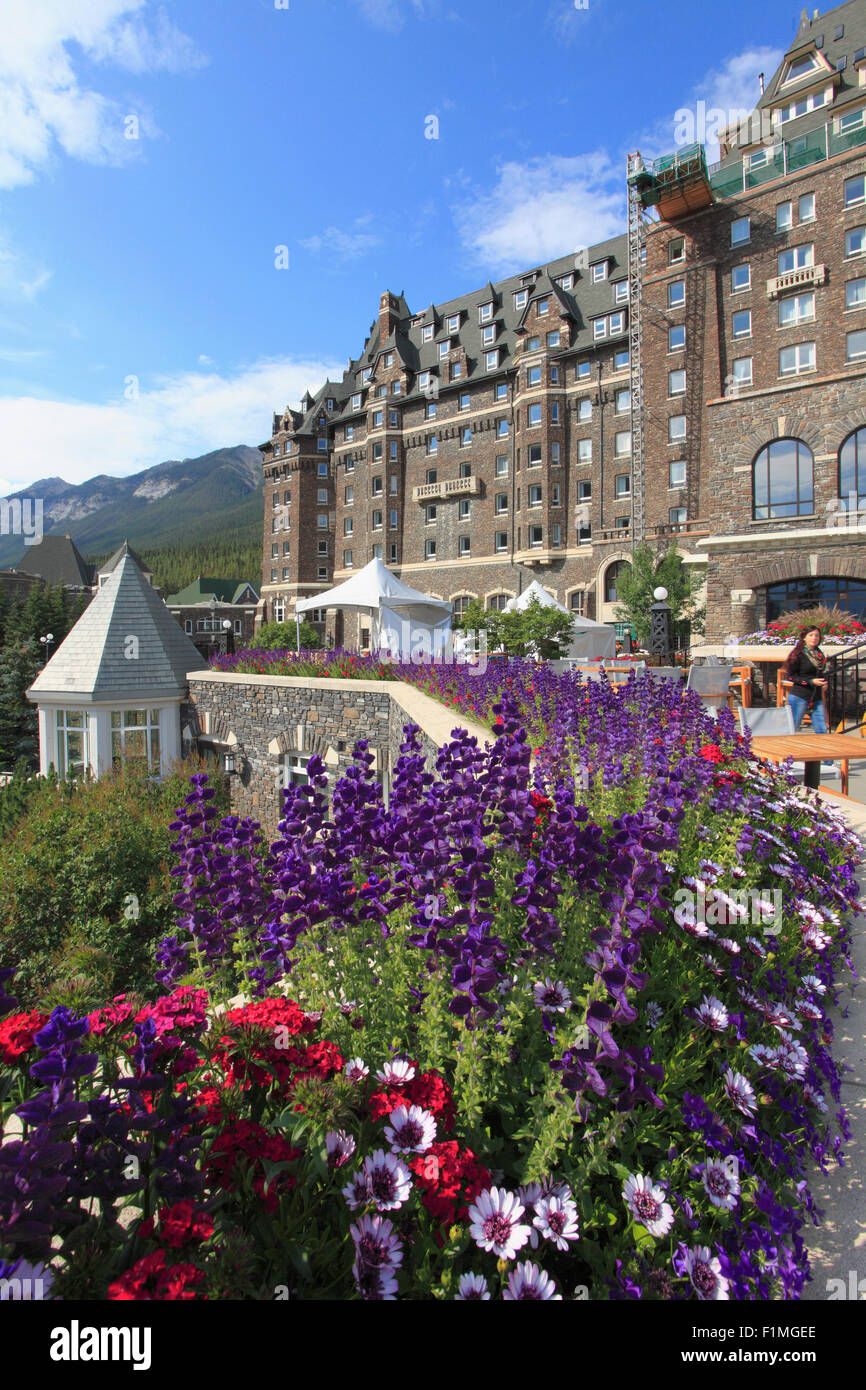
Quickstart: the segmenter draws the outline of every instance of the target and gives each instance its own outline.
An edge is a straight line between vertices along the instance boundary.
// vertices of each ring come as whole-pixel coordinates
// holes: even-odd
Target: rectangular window
[[[427,469],[425,477],[425,483],[429,485],[437,483],[438,479],[437,469]]]
[[[344,430],[344,438],[347,443],[354,439],[354,425],[347,425]]]
[[[560,330],[550,331],[546,336],[546,344],[548,348],[555,348],[560,346],[561,338]]]
[[[471,503],[470,499],[460,499],[458,505],[458,520],[462,521],[466,521],[470,520],[471,514]]]
[[[748,243],[750,239],[750,217],[745,217],[734,220],[731,225],[731,245],[736,246]]]
[[[560,484],[557,483],[552,485],[552,506],[560,506]]]
[[[382,496],[383,492],[383,478],[379,475],[377,475],[372,478],[372,484],[371,491],[373,496]]]
[[[556,425],[560,424],[560,405],[558,401],[552,401],[550,409],[550,418],[551,424]]]
[[[556,282],[563,291],[568,291],[572,290],[574,280],[572,274],[569,274],[562,277],[558,278]]]
[[[430,504],[425,507],[425,524],[428,525],[435,523],[437,519],[437,508],[436,504]]]
[[[628,369],[630,360],[628,349],[620,349],[614,355],[614,371],[617,372]]]
[[[154,709],[111,711],[111,730],[112,760],[115,764],[121,759],[135,759],[147,764],[150,769],[159,769],[160,763],[159,738],[159,711]]]
[[[383,424],[383,412],[381,409],[373,412],[372,419],[372,428],[381,428]]]
[[[777,205],[776,211],[776,231],[787,231],[793,226],[793,201],[787,201]]]
[[[352,409],[361,409],[361,399],[362,401],[361,393],[355,393],[352,398]]]
[[[678,325],[668,328],[668,350],[673,351],[685,349],[685,325]]]
[[[389,510],[389,529],[397,529],[398,525],[398,513],[396,508],[394,508]]]
[[[527,372],[527,386],[531,387],[541,384],[541,366],[531,366]]]
[[[528,467],[540,466],[542,462],[542,448],[540,444],[529,445],[528,452]]]
[[[514,306],[516,310],[522,309],[526,306],[527,300],[527,292],[525,289],[515,292],[514,297]]]
[[[750,267],[749,263],[745,263],[734,267],[731,272],[731,285],[732,293],[736,293],[749,290],[751,286]]]
[[[685,415],[671,416],[668,421],[669,433],[669,442],[678,442],[686,437],[687,423],[687,418]]]
[[[499,402],[507,400],[507,392],[508,390],[507,383],[500,383],[495,385],[494,398],[495,402]]]
[[[684,238],[674,238],[668,244],[668,261],[670,265],[676,264],[685,260],[685,245]]]
[[[458,361],[456,361],[451,364],[450,373],[450,378],[452,381],[462,378],[462,364]]]
[[[472,434],[471,427],[467,426],[460,431],[460,446],[461,448],[470,446],[472,442]]]
[[[607,332],[607,320],[604,316],[592,320],[593,339],[600,339],[606,336]]]
[[[279,544],[277,543],[272,544],[272,549],[271,553],[273,559],[279,555]]]
[[[487,323],[492,319],[494,307],[493,302],[479,306],[479,323],[483,325]]]
[[[351,549],[343,550],[343,568],[353,568],[353,552]]]
[[[619,311],[610,315],[609,322],[609,332],[613,335],[620,333],[624,330],[625,322],[623,311]]]
[[[427,539],[425,542],[425,560],[435,560],[437,555],[437,544],[435,539]]]
[[[353,518],[349,517],[350,518],[344,518],[343,527],[343,534],[345,538],[353,535]]]
[[[631,492],[630,478],[629,475],[617,475],[615,478],[615,497],[620,498],[630,496]]]
[[[592,490],[592,485],[591,480],[583,480],[578,482],[577,491],[577,496],[578,502],[585,502],[591,500]]]
[[[734,360],[732,364],[732,371],[733,381],[736,386],[744,386],[753,384],[752,357],[742,357]]]
[[[606,280],[608,275],[608,261],[604,260],[591,266],[591,280],[595,283]]]
[[[614,301],[618,304],[628,302],[629,295],[628,282],[625,280],[619,280],[614,285]]]
[[[778,322],[780,327],[788,327],[815,318],[815,295],[813,291],[801,294],[788,296],[780,300],[778,306]]]
[[[353,473],[355,469],[355,462],[353,456],[346,456],[344,460],[345,473]]]
[[[317,541],[317,553],[321,556],[328,556],[328,544],[327,540],[323,541]]]
[[[391,390],[393,395],[400,395],[402,392],[402,384],[400,379],[395,379],[391,384]]]
[[[683,487],[686,483],[686,461],[676,461],[669,464],[669,487]]]
[[[777,261],[779,276],[804,268],[811,267],[814,263],[814,245],[806,244],[779,253]]]
[[[398,562],[398,548],[396,543],[389,544],[389,562],[395,564]]]
[[[751,336],[751,310],[744,310],[733,314],[732,319],[732,334],[735,339],[744,337]]]
[[[507,476],[508,472],[508,459],[507,455],[501,455],[496,457],[495,464],[495,477]]]
[[[290,576],[290,571],[287,567],[282,569],[282,577],[283,581],[288,581]]]
[[[324,461],[320,461],[317,465],[317,476],[322,477],[327,477],[329,474],[328,462]]]
[[[560,443],[556,441],[551,443],[551,465],[559,465],[560,461]]]
[[[528,490],[529,497],[528,504],[530,508],[539,507],[542,505],[542,487],[539,485],[531,485]]]
[[[423,391],[429,388],[431,383],[431,373],[426,370],[419,374],[418,383],[419,389]]]
[[[545,297],[538,300],[537,303],[537,316],[546,316],[549,312],[549,298]]]
[[[579,401],[577,416],[579,422],[583,422],[590,421],[592,417],[592,402],[590,398],[584,398]]]
[[[801,195],[798,200],[798,217],[800,224],[816,220],[816,201],[814,192],[809,194]]]
[[[430,435],[427,440],[427,454],[436,454],[438,451],[438,437],[435,435]]]
[[[684,395],[686,390],[686,375],[685,370],[680,369],[668,373],[668,393],[669,397]]]
[[[863,255],[866,251],[866,227],[863,226],[849,229],[846,235],[846,257],[851,257]]]
[[[682,307],[685,303],[685,281],[677,281],[668,284],[668,307],[672,308],[677,307]]]
[[[372,450],[372,457],[373,461],[381,461],[383,454],[383,445],[381,442],[373,443]]]
[[[430,325],[424,325],[422,329],[422,342],[428,342],[432,340],[434,332],[434,327],[431,323]]]
[[[382,511],[377,509],[372,512],[372,529],[375,530],[382,529],[383,525],[383,515]]]
[[[590,377],[591,373],[591,363],[588,359],[577,363],[576,376],[576,380],[584,380]]]
[[[56,739],[57,749],[56,770],[60,778],[83,777],[88,766],[88,738],[86,714],[82,711],[58,709],[56,715]],[[157,739],[158,737],[158,711],[150,711],[157,719]],[[112,729],[116,715],[112,713]]]
[[[495,534],[494,548],[496,552],[502,552],[507,550],[508,546],[508,535],[507,531],[497,531]]]
[[[844,184],[844,207],[849,207],[866,202],[866,175],[860,175],[853,178],[847,179]]]
[[[276,568],[272,568],[270,572],[271,579],[271,583],[276,583],[278,578],[278,571]]]
[[[623,389],[615,393],[615,413],[620,414],[630,413],[631,404],[631,394],[629,389]]]
[[[846,334],[846,361],[851,362],[862,361],[866,356],[866,331],[861,330]]]
[[[507,419],[501,419],[496,422],[497,432],[497,437],[501,438],[509,436],[509,423]]]
[[[374,544],[371,549],[372,558],[381,560],[383,556],[383,548],[382,544]]]
[[[448,317],[446,325],[449,333],[456,333],[459,328],[459,314]]]
[[[866,307],[866,277],[854,280],[848,281],[845,288],[846,292],[846,309],[860,309]]]
[[[783,376],[801,374],[815,369],[816,363],[816,347],[814,342],[799,344],[781,349],[779,355],[779,375]]]
[[[498,515],[506,514],[508,511],[508,495],[505,493],[498,493],[495,497],[495,514]]]
[[[458,538],[458,553],[460,557],[465,557],[470,555],[470,536],[462,536]]]
[[[389,479],[389,495],[394,496],[398,496],[398,479],[396,475],[391,475]]]
[[[622,457],[631,454],[631,431],[615,432],[615,457]]]
[[[529,526],[529,544],[531,548],[540,547],[543,543],[543,528],[539,525]]]
[[[685,524],[687,517],[686,507],[678,507],[669,509],[669,522],[673,525],[681,525]]]
[[[290,541],[284,541],[282,547],[282,551],[283,555],[290,555]],[[327,541],[323,544],[327,545]]]
[[[588,463],[592,462],[592,439],[584,439],[578,441],[577,448],[577,458],[579,463]]]
[[[328,490],[324,488],[317,489],[317,500],[320,505],[328,503]]]
[[[560,378],[560,370],[558,365],[552,364],[550,367],[550,380],[552,384],[559,384]]]
[[[396,461],[398,456],[398,446],[396,441],[389,441],[389,459],[392,461]]]
[[[540,426],[542,422],[542,408],[540,403],[528,406],[528,427]]]
[[[429,401],[425,407],[425,418],[435,418],[437,411],[437,405],[435,401]]]
[[[327,514],[318,514],[317,519],[317,529],[322,530],[328,530],[328,518]]]

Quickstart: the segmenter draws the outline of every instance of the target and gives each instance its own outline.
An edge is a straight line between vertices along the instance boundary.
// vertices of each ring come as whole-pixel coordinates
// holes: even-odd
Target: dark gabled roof
[[[172,606],[188,606],[209,602],[211,597],[215,597],[217,602],[229,604],[237,603],[241,594],[249,587],[255,596],[253,601],[257,602],[259,596],[255,585],[250,582],[233,578],[215,578],[199,576],[196,580],[177,593],[168,597],[166,603]]]
[[[19,563],[19,567],[26,566],[26,571],[43,579],[50,585],[62,585],[68,588],[91,588],[93,581],[93,567],[84,560],[68,533],[64,536],[51,535],[44,536],[41,541],[27,548]]]

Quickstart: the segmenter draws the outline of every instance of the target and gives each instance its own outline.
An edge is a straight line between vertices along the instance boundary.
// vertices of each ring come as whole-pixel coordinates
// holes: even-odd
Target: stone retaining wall
[[[312,754],[324,758],[334,781],[351,762],[352,749],[358,739],[367,739],[376,758],[375,771],[387,791],[407,723],[418,725],[428,764],[434,763],[440,747],[448,740],[456,721],[444,706],[405,683],[392,682],[262,676],[209,671],[189,673],[189,698],[181,710],[185,746],[197,741],[200,751],[211,750],[221,760],[226,753],[234,754],[236,770],[230,779],[232,813],[257,819],[271,839],[277,836],[281,799],[290,754],[298,755],[298,771]],[[490,737],[489,730],[461,717],[459,722],[483,742]]]

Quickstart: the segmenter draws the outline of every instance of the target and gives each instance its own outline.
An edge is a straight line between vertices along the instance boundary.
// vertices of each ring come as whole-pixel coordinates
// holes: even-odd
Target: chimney
[[[762,72],[758,75],[760,87],[760,92],[763,97],[765,88],[764,79],[764,73]]]
[[[397,297],[390,292],[386,291],[380,297],[378,325],[379,329],[379,341],[381,345],[392,334],[399,320],[398,305]]]

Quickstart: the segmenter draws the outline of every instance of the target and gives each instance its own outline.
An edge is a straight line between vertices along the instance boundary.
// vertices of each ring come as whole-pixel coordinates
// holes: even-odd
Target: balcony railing
[[[446,499],[454,497],[475,496],[480,495],[481,489],[480,477],[472,476],[416,486],[413,490],[413,500],[426,502],[438,499]]]
[[[808,286],[819,286],[824,284],[826,277],[826,268],[824,264],[798,268],[767,280],[767,296],[771,298],[785,291]]]
[[[866,124],[844,132],[834,131],[832,120],[802,136],[780,141],[768,152],[768,160],[759,166],[750,168],[744,158],[733,164],[717,163],[709,167],[710,184],[716,198],[735,197],[764,184],[866,144]]]

